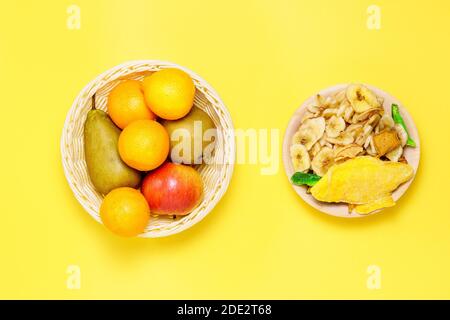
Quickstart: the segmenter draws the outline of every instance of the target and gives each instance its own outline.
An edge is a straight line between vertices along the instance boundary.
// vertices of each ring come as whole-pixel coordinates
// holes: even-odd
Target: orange
[[[138,190],[127,187],[121,187],[113,190],[107,194],[102,203],[100,209],[100,217],[104,224],[109,230],[118,235],[128,237],[137,236],[145,230],[150,218],[150,208],[145,198]]]
[[[162,164],[167,158],[169,151],[169,136],[165,128],[158,122],[151,120],[140,120],[133,122],[122,131],[119,137],[118,146],[119,154],[123,161],[129,166],[138,170],[143,171],[153,170]]]
[[[108,113],[110,117],[117,126],[122,129],[134,121],[144,119],[154,120],[156,117],[150,109],[146,106],[141,82],[136,80],[126,80],[118,85],[110,92],[108,100]]]
[[[145,100],[150,109],[158,116],[164,119],[170,120],[174,120],[182,118],[189,112],[193,105],[195,90],[195,86],[191,77],[185,72],[181,70],[172,68],[158,71],[143,79],[143,84]]]

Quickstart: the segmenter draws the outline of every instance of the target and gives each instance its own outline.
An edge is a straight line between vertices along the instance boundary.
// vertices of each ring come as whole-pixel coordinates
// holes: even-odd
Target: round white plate
[[[290,121],[286,130],[283,143],[283,159],[285,170],[289,180],[291,176],[295,173],[290,156],[289,150],[291,145],[292,138],[299,127],[303,116],[307,110],[306,107],[314,103],[317,93],[325,97],[332,95],[346,88],[349,84],[339,84],[320,91],[316,93],[305,101],[296,111]],[[378,96],[384,98],[383,106],[387,114],[391,114],[391,105],[394,103],[398,105],[402,116],[407,127],[410,136],[417,143],[415,148],[409,147],[405,148],[404,155],[408,162],[414,169],[415,175],[418,168],[420,156],[420,142],[417,129],[412,118],[400,101],[391,95],[379,89],[369,85],[364,85],[370,89]],[[307,193],[306,187],[292,185],[299,196],[307,203],[318,210],[324,213],[335,216],[348,218],[363,217],[369,216],[348,212],[348,205],[344,203],[326,203],[315,200],[312,195]],[[396,202],[406,191],[415,177],[402,185],[393,192],[392,196]],[[372,214],[382,211],[378,210],[368,214]]]

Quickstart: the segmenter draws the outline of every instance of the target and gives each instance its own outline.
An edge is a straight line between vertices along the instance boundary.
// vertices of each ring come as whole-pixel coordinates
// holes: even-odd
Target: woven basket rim
[[[93,219],[102,224],[98,214],[88,207],[86,203],[80,200],[79,190],[75,188],[72,176],[69,172],[70,165],[64,156],[66,149],[67,136],[66,135],[66,129],[69,125],[71,118],[72,111],[78,106],[78,102],[87,92],[91,91],[103,80],[110,74],[112,74],[122,69],[131,67],[135,65],[141,65],[145,64],[149,65],[162,66],[167,69],[171,67],[180,69],[191,75],[192,78],[201,83],[201,86],[207,89],[207,94],[201,90],[200,91],[205,94],[206,99],[210,101],[208,95],[212,97],[220,107],[221,112],[225,115],[227,123],[229,124],[229,130],[234,133],[234,127],[232,119],[228,109],[214,88],[205,80],[196,73],[187,68],[168,61],[156,60],[130,60],[115,66],[101,73],[87,83],[77,95],[67,113],[64,123],[60,140],[60,149],[64,174],[74,196],[83,208]],[[225,179],[222,184],[215,199],[204,208],[205,213],[197,214],[193,219],[186,223],[176,226],[175,229],[167,230],[148,231],[138,236],[152,238],[163,237],[179,233],[193,226],[205,218],[221,199],[227,190],[234,172],[235,156],[236,150],[234,136],[233,134],[231,139],[227,140],[229,147],[230,158],[232,159],[231,163],[225,163],[226,169]]]

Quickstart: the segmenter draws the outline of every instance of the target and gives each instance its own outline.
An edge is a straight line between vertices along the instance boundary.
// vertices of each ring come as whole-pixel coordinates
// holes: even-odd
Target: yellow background
[[[348,1],[277,1],[273,0],[235,1],[135,1],[49,0],[43,1],[6,1],[0,5],[1,204],[0,237],[1,254],[0,275],[0,298],[364,298],[450,298],[450,218],[448,206],[450,108],[449,104],[450,44],[450,1]],[[419,173],[408,192],[395,207],[373,217],[351,220],[329,217],[310,208],[295,194],[285,175],[280,156],[280,168],[276,175],[262,176],[259,165],[237,165],[228,191],[214,211],[198,225],[178,235],[160,239],[124,239],[114,236],[85,213],[72,194],[63,174],[59,145],[65,116],[78,92],[98,74],[122,62],[136,59],[157,59],[171,61],[187,67],[199,74],[216,89],[228,107],[236,128],[278,128],[282,134],[292,114],[302,101],[320,89],[342,82],[365,82],[386,90],[403,102],[415,120],[421,137],[422,153]],[[381,290],[369,290],[366,285],[368,265],[380,266],[382,274]],[[66,26],[68,6],[73,3],[81,8],[81,30],[69,30]],[[375,3],[381,8],[381,30],[368,30],[366,8]],[[68,290],[66,286],[68,264],[81,267],[81,290]]]

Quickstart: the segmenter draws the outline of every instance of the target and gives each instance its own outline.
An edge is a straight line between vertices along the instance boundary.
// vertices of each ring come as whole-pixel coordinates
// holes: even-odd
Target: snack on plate
[[[404,148],[417,146],[410,136],[396,104],[391,105],[391,114],[387,114],[383,106],[384,100],[364,85],[353,84],[330,96],[317,95],[313,104],[309,105],[298,129],[293,136],[289,150],[293,167],[296,172],[290,179],[293,184],[307,187],[315,199],[322,202],[345,203],[349,204],[349,213],[353,212],[364,214],[395,205],[391,193],[414,176],[414,171],[404,156]]]
[[[373,206],[378,209],[374,204],[382,204],[381,199],[392,199],[391,194],[399,185],[411,179],[414,173],[413,169],[410,165],[402,163],[389,161],[383,161],[371,156],[361,156],[333,166],[310,190],[315,199],[325,202],[343,202],[355,205],[355,212],[366,211],[368,206]]]

